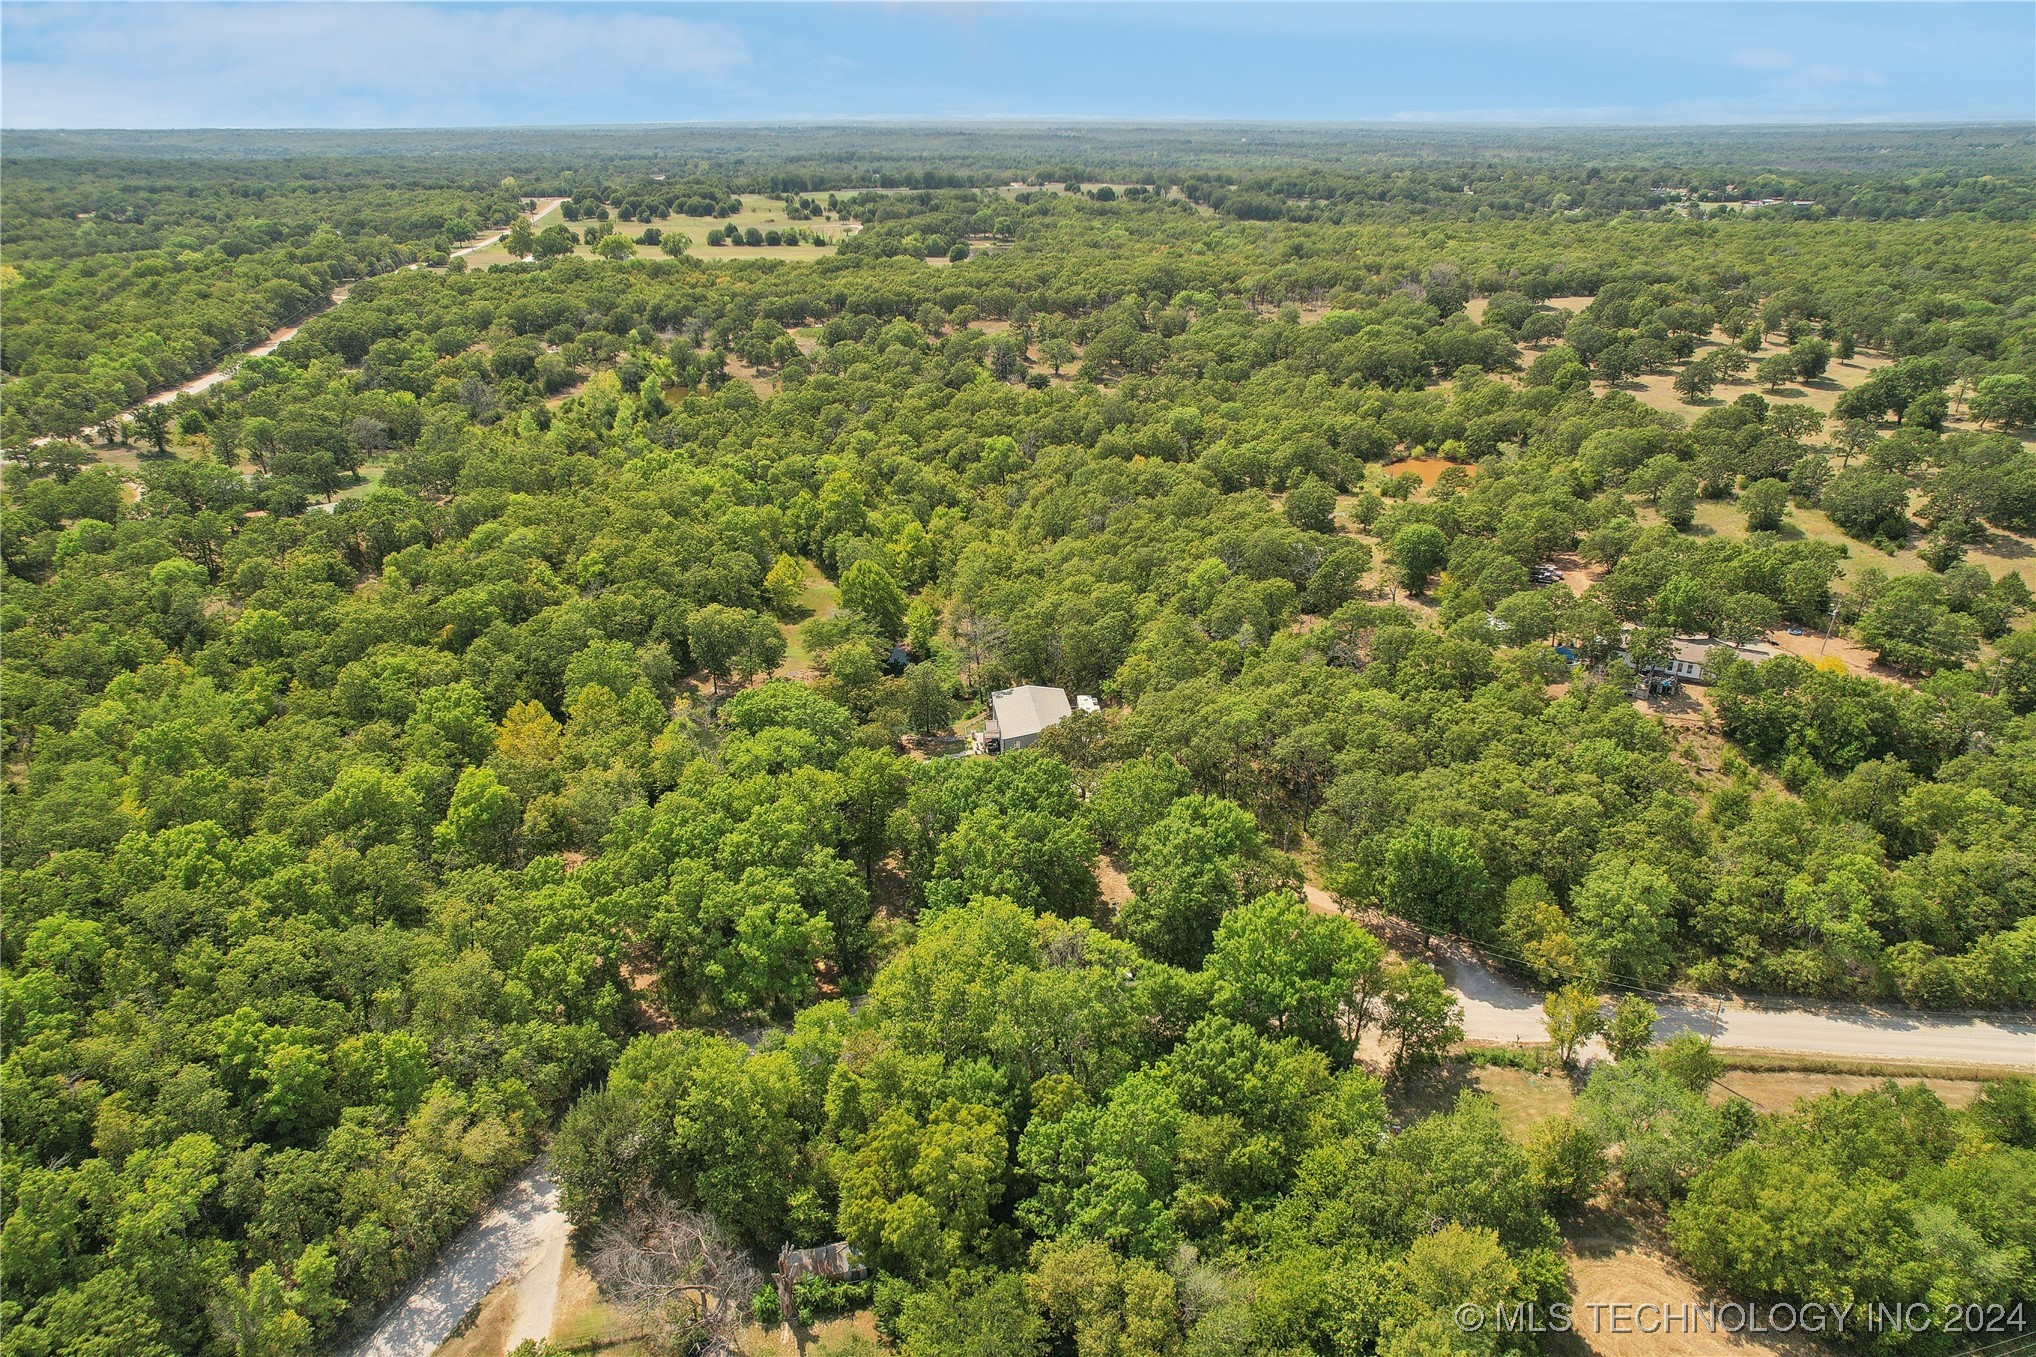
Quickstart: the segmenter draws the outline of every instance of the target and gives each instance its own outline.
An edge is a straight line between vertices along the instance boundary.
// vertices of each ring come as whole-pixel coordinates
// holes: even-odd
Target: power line
[[[1958,1357],[1978,1357],[1982,1354],[1990,1354],[1994,1357],[2019,1357],[2022,1352],[2036,1351],[2036,1329],[2026,1329],[2022,1332],[1981,1346],[1966,1349]],[[2018,1350],[2013,1345],[2026,1345]]]

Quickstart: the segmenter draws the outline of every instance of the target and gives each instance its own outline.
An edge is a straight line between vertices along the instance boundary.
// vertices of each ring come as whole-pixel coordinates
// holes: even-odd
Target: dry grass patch
[[[496,1285],[484,1298],[470,1322],[437,1349],[436,1357],[503,1357],[517,1314],[517,1279],[512,1277]]]
[[[1564,584],[1574,595],[1581,596],[1593,585],[1602,581],[1609,573],[1609,569],[1602,565],[1585,563],[1575,553],[1563,553],[1549,559],[1548,564],[1558,571]]]
[[[873,1311],[863,1310],[855,1313],[821,1321],[808,1330],[803,1329],[796,1332],[797,1350],[801,1357],[812,1357],[816,1353],[842,1351],[857,1337],[880,1349]],[[754,1357],[765,1357],[785,1351],[781,1346],[763,1346],[754,1350]]]
[[[1763,1335],[1758,1338],[1704,1331],[1701,1319],[1693,1333],[1638,1333],[1636,1309],[1591,1311],[1590,1306],[1657,1306],[1673,1308],[1679,1319],[1686,1305],[1693,1312],[1714,1301],[1672,1262],[1664,1247],[1631,1222],[1605,1210],[1592,1210],[1566,1226],[1564,1254],[1574,1285],[1572,1333],[1557,1336],[1547,1350],[1577,1357],[1682,1357],[1804,1357],[1829,1351],[1808,1339]]]
[[[1109,905],[1113,915],[1131,900],[1133,894],[1124,868],[1115,857],[1106,854],[1099,857],[1096,870],[1096,875],[1102,899]]]
[[[1508,1066],[1474,1065],[1466,1060],[1453,1060],[1426,1075],[1403,1081],[1389,1091],[1389,1112],[1402,1126],[1450,1111],[1464,1092],[1476,1092],[1491,1098],[1510,1137],[1523,1145],[1537,1124],[1569,1112],[1576,1094],[1568,1078],[1561,1074],[1522,1070]],[[1375,1052],[1376,1035],[1368,1031],[1362,1056],[1383,1060],[1388,1053],[1380,1046]]]
[[[1981,1085],[2016,1076],[2016,1071],[2001,1066],[1937,1061],[1910,1061],[1804,1053],[1725,1048],[1718,1051],[1728,1071],[1862,1075],[1878,1080],[1888,1078],[1936,1079]]]
[[[1569,1080],[1561,1075],[1496,1066],[1484,1066],[1476,1070],[1473,1080],[1475,1087],[1493,1099],[1503,1124],[1515,1141],[1524,1144],[1535,1127],[1548,1120],[1568,1113],[1573,1105],[1575,1094]]]
[[[1727,1072],[1710,1090],[1710,1101],[1720,1103],[1735,1094],[1748,1100],[1761,1112],[1782,1113],[1792,1111],[1801,1100],[1836,1092],[1855,1094],[1870,1091],[1884,1082],[1884,1077],[1866,1074],[1798,1071],[1754,1072],[1735,1070]],[[1926,1086],[1950,1107],[1968,1107],[1988,1085],[1986,1080],[1974,1079],[1923,1078],[1900,1081]]]
[[[605,1357],[647,1357],[648,1352],[632,1316],[603,1300],[592,1277],[569,1251],[562,1266],[558,1299],[549,1340],[554,1347],[573,1352],[598,1353]]]
[[[1833,660],[1842,665],[1849,674],[1869,676],[1913,687],[1915,680],[1882,663],[1867,649],[1841,634],[1833,634],[1827,640],[1822,632],[1794,636],[1783,629],[1767,634],[1763,639],[1765,644],[1816,664],[1829,665]]]
[[[833,243],[818,245],[808,244],[769,246],[710,246],[700,237],[695,237],[695,244],[686,252],[690,256],[716,261],[743,260],[806,261],[831,257],[836,251]],[[639,247],[640,252],[662,257],[658,247]]]

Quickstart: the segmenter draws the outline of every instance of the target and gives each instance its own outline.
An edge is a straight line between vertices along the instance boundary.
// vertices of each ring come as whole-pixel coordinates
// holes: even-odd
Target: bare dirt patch
[[[544,405],[548,408],[556,409],[581,391],[586,384],[583,378],[544,400]]]
[[[1096,874],[1102,898],[1109,906],[1113,914],[1131,900],[1133,894],[1123,867],[1115,857],[1103,854],[1098,860]]]
[[[1746,1357],[1753,1353],[1775,1357],[1809,1357],[1824,1350],[1806,1339],[1763,1335],[1759,1340],[1730,1333],[1708,1332],[1700,1321],[1693,1332],[1639,1332],[1638,1307],[1644,1304],[1696,1315],[1713,1300],[1675,1265],[1663,1247],[1643,1229],[1609,1211],[1594,1209],[1566,1226],[1564,1256],[1573,1278],[1575,1330],[1549,1345],[1551,1351],[1579,1357]]]
[[[1687,732],[1700,731],[1710,727],[1713,714],[1700,689],[1693,686],[1682,686],[1675,694],[1663,696],[1645,696],[1635,698],[1633,704],[1636,709],[1654,717],[1665,725]]]
[[[1833,634],[1828,641],[1822,633],[1796,635],[1780,630],[1766,634],[1764,643],[1815,664],[1838,661],[1848,673],[1867,675],[1913,687],[1915,681],[1877,660],[1870,651],[1841,634]]]
[[[1387,476],[1397,476],[1411,472],[1420,478],[1424,492],[1432,489],[1443,472],[1453,467],[1458,467],[1474,477],[1478,469],[1474,465],[1457,463],[1434,457],[1414,457],[1386,464],[1381,469]]]
[[[1574,595],[1581,596],[1592,586],[1602,581],[1610,571],[1606,566],[1586,564],[1575,553],[1562,553],[1549,559],[1548,564],[1560,574],[1563,583]]]
[[[777,388],[775,375],[765,373],[735,357],[731,356],[726,359],[726,370],[732,379],[742,381],[750,385],[759,397],[767,398],[774,394]]]

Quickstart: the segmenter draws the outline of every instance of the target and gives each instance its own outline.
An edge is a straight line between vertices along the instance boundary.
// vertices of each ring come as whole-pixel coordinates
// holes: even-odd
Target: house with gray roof
[[[1067,692],[1056,687],[1027,685],[994,692],[991,696],[989,717],[984,733],[984,750],[992,754],[1023,749],[1036,742],[1041,732],[1067,718],[1071,710]]]
[[[1724,640],[1711,637],[1694,638],[1678,637],[1671,642],[1669,660],[1665,666],[1646,670],[1641,677],[1664,676],[1684,683],[1705,684],[1713,679],[1719,662],[1729,655],[1757,665],[1773,657],[1775,651],[1758,645],[1734,645]],[[1622,649],[1619,658],[1631,665],[1630,655]]]

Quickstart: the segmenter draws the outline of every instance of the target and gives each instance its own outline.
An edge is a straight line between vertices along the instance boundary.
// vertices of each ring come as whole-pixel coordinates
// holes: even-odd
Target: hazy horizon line
[[[1850,118],[1755,118],[1703,121],[1665,120],[1606,120],[1412,114],[1360,119],[1175,117],[1069,114],[820,114],[775,118],[711,118],[642,122],[526,122],[358,125],[322,124],[269,125],[231,124],[156,126],[89,125],[10,127],[0,122],[0,135],[235,133],[334,133],[648,130],[695,127],[785,127],[899,125],[923,126],[1080,123],[1101,126],[1123,126],[1416,129],[1421,128],[1553,128],[1603,130],[1806,128],[1996,127],[2036,129],[2036,118],[1942,118],[1909,114]]]

